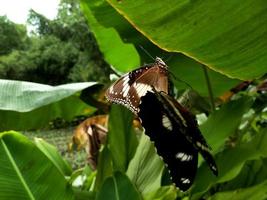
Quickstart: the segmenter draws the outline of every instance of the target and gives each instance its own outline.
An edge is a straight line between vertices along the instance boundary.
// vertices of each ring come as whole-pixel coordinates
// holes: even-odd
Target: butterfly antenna
[[[143,51],[143,52],[151,58],[152,58],[153,61],[156,59],[154,58],[153,57],[147,50],[142,47],[144,46],[139,45],[139,46]]]
[[[181,79],[176,76],[170,71],[169,70],[170,75],[175,79],[173,80],[179,81],[185,84],[193,90],[194,90],[190,84],[189,84],[185,81]]]
[[[167,63],[168,63],[173,56],[173,54],[172,54],[164,61]]]

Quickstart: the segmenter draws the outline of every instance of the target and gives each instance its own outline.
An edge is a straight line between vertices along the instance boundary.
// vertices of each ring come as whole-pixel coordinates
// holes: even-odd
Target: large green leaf
[[[227,182],[227,184],[223,184],[223,186],[221,190],[219,191],[226,191],[233,190],[245,187],[251,187],[253,186],[261,183],[267,179],[267,158],[260,158],[262,159],[247,161],[242,169],[242,171],[238,174],[237,178],[236,176],[233,180]]]
[[[197,62],[181,54],[176,54],[172,57],[168,63],[170,70],[175,77],[172,80],[177,89],[182,89],[186,88],[185,82],[188,84],[202,96],[209,96],[206,78],[204,74],[204,67],[207,71],[207,73],[210,80],[211,86],[212,91],[214,96],[217,97],[223,94],[224,92],[229,90],[239,83],[240,81],[235,79],[231,79],[217,72],[203,66],[203,64]]]
[[[132,127],[133,121],[133,116],[131,112],[126,108],[120,105],[113,105],[110,112],[108,130],[108,143],[111,154],[112,154],[114,169],[120,171],[125,172],[128,166],[128,165],[134,154],[138,143],[137,138],[135,132]]]
[[[58,169],[64,176],[70,176],[72,172],[72,170],[70,164],[65,161],[61,156],[55,147],[48,143],[43,140],[44,139],[38,138],[34,138],[34,141],[37,147],[49,158]]]
[[[232,135],[236,131],[240,124],[243,115],[248,111],[251,106],[253,102],[251,98],[246,97],[242,97],[241,99],[235,100],[223,105],[220,109],[221,110],[217,110],[211,114],[206,122],[200,126],[201,131],[210,145],[211,145],[213,152],[217,152],[224,143],[228,136]]]
[[[52,103],[48,105],[38,108],[29,112],[20,112],[3,110],[2,112],[0,109],[0,131],[9,130],[30,130],[40,128],[47,126],[49,122],[57,118],[61,118],[67,121],[73,120],[73,117],[80,115],[88,115],[94,112],[95,108],[89,106],[80,100],[79,96],[75,95],[71,96],[63,99],[57,102]]]
[[[74,199],[72,190],[65,179],[63,175],[49,158],[41,151],[29,140],[24,136],[15,132],[5,132],[0,134],[0,163],[1,161],[0,170],[0,200],[12,200],[25,199],[38,200],[53,199],[58,200],[65,199],[63,200]]]
[[[94,0],[87,1],[85,0],[81,0],[81,7],[90,25],[90,29],[93,31],[101,51],[104,55],[104,57],[107,62],[121,71],[128,71],[134,66],[139,66],[140,62],[139,56],[133,44],[123,41],[120,37],[116,30],[112,26],[112,24],[117,23],[118,26],[124,28],[127,23],[124,19],[120,18],[116,13],[105,1],[101,0],[102,1]],[[99,23],[100,19],[104,19],[104,23]]]
[[[231,2],[224,0],[215,1],[211,0],[193,1],[177,1],[170,0],[164,1],[156,0],[152,2],[143,0],[138,1],[132,0],[124,0],[120,1],[114,0],[107,1],[139,31],[143,34],[155,44],[164,49],[171,52],[180,52],[200,62],[217,71],[232,77],[243,79],[249,79],[261,76],[266,73],[267,51],[266,44],[267,46],[267,26],[265,25],[267,21],[267,3],[263,0],[245,0],[240,3],[240,0],[232,0]]]
[[[267,188],[267,181],[266,181],[261,184],[256,185],[252,187],[246,188],[241,189],[232,191],[222,192],[217,193],[209,198],[207,199],[212,200],[224,200],[228,199],[239,200],[249,199],[250,200],[266,200],[267,198],[267,192],[266,194]]]
[[[161,180],[162,174],[164,167],[163,162],[157,154],[156,154],[154,145],[152,145],[152,144],[148,137],[144,134],[143,133],[136,151],[135,155],[131,161],[127,170],[127,174],[132,181],[143,195],[148,192],[159,189],[161,186]]]
[[[162,187],[154,191],[147,193],[144,197],[145,200],[175,200],[177,197],[177,191],[175,187],[176,186],[165,186],[163,187]]]
[[[104,182],[106,178],[112,175],[113,171],[112,163],[112,159],[111,154],[107,146],[103,146],[105,147],[100,151],[100,153],[98,157],[97,174],[95,184],[95,188],[94,186],[95,191],[99,191],[100,188]]]
[[[129,53],[124,56],[124,47],[119,44],[115,44],[113,40],[113,32],[117,31],[120,34],[115,37],[120,37],[122,41],[126,41],[135,45],[139,51],[139,54],[147,64],[154,61],[144,53],[140,47],[141,46],[154,57],[157,56],[165,58],[170,70],[176,77],[185,81],[189,84],[202,95],[208,96],[207,84],[203,72],[203,64],[199,63],[194,60],[179,53],[168,54],[153,44],[139,32],[135,30],[133,26],[120,15],[104,0],[98,0],[88,1],[82,0],[82,5],[84,13],[88,20],[90,26],[97,39],[98,43],[105,58],[116,70],[126,72],[134,69],[139,66],[139,62],[135,61],[137,57]],[[233,80],[214,71],[208,69],[214,96],[217,96],[228,90],[237,84],[238,80]],[[175,86],[181,90],[188,87],[180,81],[174,81]],[[112,41],[114,48],[110,48],[110,41]],[[101,46],[106,46],[105,48],[101,48]],[[101,28],[94,28],[96,27],[103,27]],[[106,31],[107,29],[113,31]],[[121,53],[117,54],[119,50]]]
[[[74,188],[76,189],[72,189],[74,190],[75,200],[95,200],[95,194],[91,192],[87,191],[82,191],[78,189]]]
[[[31,111],[35,109],[58,101],[70,96],[79,91],[96,84],[95,82],[74,83],[56,86],[53,86],[35,83],[21,81],[7,80],[0,80],[0,110],[7,110],[21,112],[26,112]]]
[[[216,155],[216,161],[218,168],[219,174],[217,178],[211,173],[206,163],[203,163],[199,169],[197,174],[196,181],[192,190],[194,194],[196,199],[201,195],[212,185],[216,183],[220,183],[228,181],[236,177],[240,172],[246,161],[250,160],[259,159],[262,157],[267,157],[267,133],[266,135],[267,130],[265,129],[260,133],[256,136],[248,143],[243,144],[234,148],[224,150]]]
[[[130,181],[128,177],[122,173],[118,172],[117,172],[111,177],[107,178],[102,187],[97,195],[97,196],[96,200],[127,200],[137,200],[142,199],[140,195],[137,191],[134,186]]]

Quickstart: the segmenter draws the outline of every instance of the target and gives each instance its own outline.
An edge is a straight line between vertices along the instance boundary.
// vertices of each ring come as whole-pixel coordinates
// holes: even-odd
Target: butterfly
[[[152,91],[152,86],[158,91],[163,91],[167,93],[168,91],[168,66],[158,57],[156,57],[155,62],[150,64],[147,64],[143,66],[124,75],[108,88],[106,92],[106,96],[108,100],[114,103],[121,104],[125,106],[129,109],[136,115],[139,109],[138,107],[140,103],[140,98],[145,95],[147,91]]]
[[[92,170],[96,170],[98,162],[98,156],[101,145],[105,143],[107,135],[107,130],[108,116],[106,115],[97,115],[89,118],[84,121],[75,129],[74,134],[72,138],[72,142],[69,147],[75,147],[79,150],[85,148],[87,155],[88,155],[87,160],[89,165],[91,166]]]
[[[158,92],[154,90],[152,92],[148,91],[141,99],[138,115],[141,120],[141,123],[144,128],[146,133],[154,143],[157,152],[162,158],[165,163],[167,168],[169,171],[171,178],[175,185],[183,191],[189,189],[193,182],[197,171],[198,161],[198,153],[201,154],[208,164],[212,172],[217,176],[218,174],[218,170],[215,162],[210,152],[210,149],[200,131],[196,120],[195,116],[178,103],[175,99],[163,92]]]

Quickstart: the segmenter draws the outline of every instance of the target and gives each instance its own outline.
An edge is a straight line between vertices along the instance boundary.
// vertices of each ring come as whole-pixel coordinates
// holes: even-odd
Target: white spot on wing
[[[189,184],[190,182],[191,181],[187,178],[181,178],[182,183],[185,184]]]
[[[126,77],[123,78],[123,85],[122,83],[123,87],[124,87],[124,86],[129,84],[129,79],[130,81],[129,76],[128,74],[124,76]]]
[[[163,115],[162,118],[162,123],[164,127],[171,131],[172,130],[172,126],[171,122],[167,116],[165,115]]]
[[[202,143],[198,141],[197,140],[196,145],[203,150],[208,151],[210,150],[205,146],[201,144]]]
[[[130,88],[130,87],[127,82],[127,85],[124,86],[122,90],[123,94],[123,97],[126,97],[128,95]]]
[[[112,85],[109,89],[109,93],[113,94],[114,92],[114,86]]]
[[[133,85],[136,91],[136,94],[137,92],[139,98],[140,98],[146,94],[148,90],[149,91],[153,91],[152,90],[151,86],[143,83],[137,83]]]
[[[182,162],[187,161],[189,161],[193,159],[193,156],[191,155],[186,154],[182,152],[180,152],[175,155],[176,158],[181,160]]]

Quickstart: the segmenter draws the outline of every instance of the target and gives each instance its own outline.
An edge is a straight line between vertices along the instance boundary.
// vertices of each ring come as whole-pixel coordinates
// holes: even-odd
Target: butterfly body
[[[161,59],[157,57],[154,63],[145,65],[139,68],[124,75],[119,79],[111,86],[107,89],[106,96],[109,101],[126,106],[128,108],[137,115],[138,109],[139,111],[138,107],[140,103],[140,98],[145,95],[147,91],[152,91],[152,86],[158,91],[163,91],[167,93],[168,91],[168,67]]]

